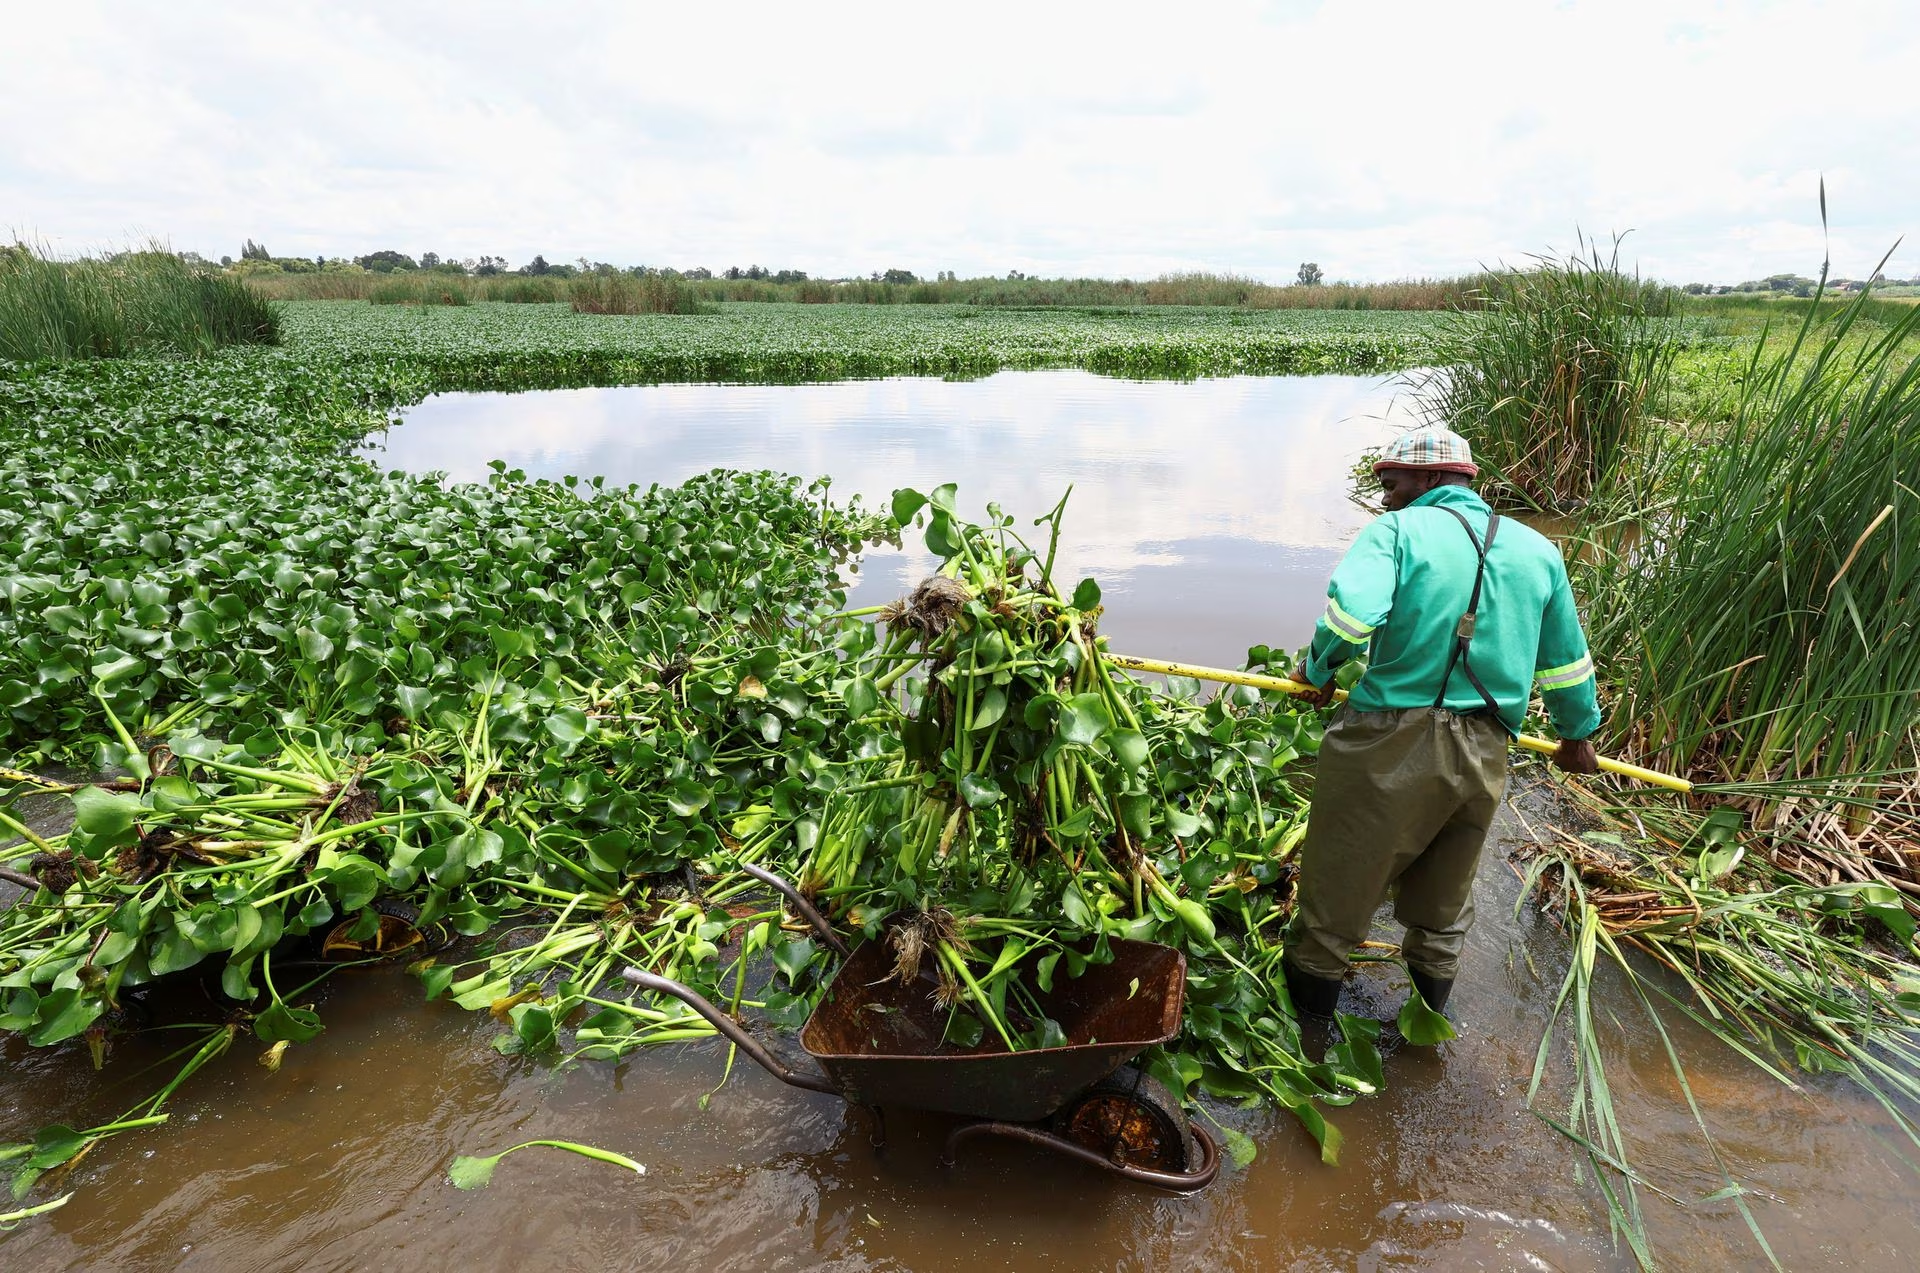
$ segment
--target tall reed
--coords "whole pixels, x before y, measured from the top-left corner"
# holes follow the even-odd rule
[[[269,273],[254,273],[247,276],[249,284],[262,294],[276,300],[368,300],[373,291],[392,277],[356,268],[348,269],[329,269],[299,274]]]
[[[376,304],[399,304],[465,306],[471,303],[467,279],[460,276],[427,272],[409,272],[375,277],[383,280],[367,294],[367,299]]]
[[[519,303],[551,303],[567,301],[570,279],[552,276],[498,275],[469,275],[439,270],[397,271],[386,273],[332,268],[302,274],[250,274],[248,283],[275,300],[371,300],[376,303],[457,304],[484,301]],[[439,299],[450,295],[466,297],[466,301]]]
[[[1863,340],[1855,329],[1868,301],[1863,294],[1836,314],[1811,306],[1792,341],[1756,346],[1728,426],[1683,441],[1642,495],[1637,547],[1585,554],[1581,569],[1594,641],[1612,689],[1610,731],[1661,766],[1746,780],[1820,777],[1912,767],[1920,704],[1920,560],[1909,534],[1920,511],[1920,361],[1910,352],[1920,309]]]
[[[1150,280],[1006,278],[945,279],[898,283],[862,279],[777,282],[770,279],[691,279],[661,271],[652,287],[661,288],[669,281],[687,289],[697,303],[963,304],[984,307],[1055,307],[1222,306],[1254,309],[1429,310],[1476,308],[1486,295],[1486,276],[1476,275],[1450,279],[1415,279],[1373,284],[1341,283],[1278,286],[1235,275],[1204,272],[1169,274]],[[379,274],[356,269],[327,269],[304,274],[252,274],[249,283],[275,300],[366,300],[395,281],[451,278],[474,301],[545,303],[571,300],[574,286],[584,276],[450,275],[437,271]],[[624,286],[603,282],[588,284],[589,291]]]
[[[481,299],[498,302],[539,304],[564,302],[569,299],[569,279],[549,275],[537,276],[508,275],[482,277],[478,282],[478,293]]]
[[[611,273],[589,273],[569,280],[569,299],[575,312],[602,314],[690,314],[700,312],[700,305],[692,288],[680,279],[660,274],[639,276]]]
[[[1427,418],[1449,425],[1471,440],[1489,499],[1507,506],[1555,513],[1584,505],[1641,448],[1647,407],[1662,391],[1677,348],[1672,330],[1660,320],[1670,311],[1670,292],[1621,271],[1618,239],[1609,253],[1587,242],[1566,259],[1538,258],[1535,268],[1487,276],[1482,314],[1457,310],[1437,340],[1440,370],[1412,376],[1413,397]]]
[[[25,244],[0,249],[0,359],[115,357],[152,352],[204,353],[225,345],[278,343],[278,318],[271,303],[236,278],[189,267],[176,256],[159,248],[60,262]]]
[[[777,301],[809,303],[902,304],[964,304],[985,307],[1108,307],[1175,306],[1256,308],[1433,310],[1477,307],[1484,292],[1482,277],[1407,280],[1374,284],[1339,283],[1304,286],[1277,286],[1242,276],[1201,271],[1169,274],[1147,281],[1097,279],[981,278],[893,283],[868,280],[811,280],[782,284],[764,280],[708,280],[692,284],[704,299],[719,301]]]

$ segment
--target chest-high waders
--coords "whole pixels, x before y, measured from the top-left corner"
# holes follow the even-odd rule
[[[1485,710],[1506,729],[1506,724],[1498,703],[1471,667],[1470,652],[1482,590],[1487,557],[1493,544],[1500,518],[1497,513],[1491,513],[1485,531],[1484,539],[1474,533],[1468,520],[1455,508],[1441,506],[1459,522],[1473,544],[1477,558],[1476,572],[1468,607],[1456,625],[1454,644],[1433,704],[1435,710],[1444,709],[1447,689],[1455,667],[1459,666],[1485,703]]]
[[[1414,984],[1430,1008],[1446,1005],[1473,916],[1472,885],[1485,838],[1498,809],[1506,780],[1506,740],[1489,738],[1470,718],[1490,714],[1506,728],[1497,703],[1470,664],[1470,648],[1483,591],[1486,560],[1500,520],[1490,515],[1483,539],[1458,511],[1446,508],[1464,527],[1479,558],[1471,598],[1455,629],[1453,649],[1432,708],[1345,712],[1323,737],[1307,836],[1301,848],[1295,912],[1286,935],[1286,980],[1296,1010],[1308,1015],[1332,1013],[1353,949],[1366,938],[1380,902],[1395,889],[1394,916],[1406,929],[1401,948]],[[1464,671],[1486,706],[1461,715],[1445,710],[1447,686],[1456,667]]]

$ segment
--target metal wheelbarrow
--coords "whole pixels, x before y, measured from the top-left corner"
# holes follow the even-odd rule
[[[638,988],[679,998],[772,1075],[791,1085],[840,1097],[875,1111],[877,1127],[884,1105],[943,1112],[969,1118],[948,1136],[944,1158],[951,1163],[961,1142],[988,1134],[1021,1140],[1155,1187],[1184,1192],[1205,1187],[1219,1172],[1218,1146],[1205,1130],[1191,1123],[1167,1088],[1126,1063],[1144,1049],[1173,1039],[1180,1031],[1185,977],[1185,955],[1171,947],[1142,941],[1112,940],[1113,961],[1055,981],[1052,991],[1036,995],[1042,1012],[1061,1026],[1067,1044],[1012,1052],[991,1032],[972,1048],[944,1041],[945,1011],[933,1001],[931,977],[905,985],[893,975],[893,956],[883,941],[868,942],[853,952],[790,883],[758,867],[742,868],[781,893],[844,961],[800,1033],[800,1041],[819,1073],[794,1070],[775,1057],[738,1022],[691,988],[663,976],[629,966],[622,976]]]

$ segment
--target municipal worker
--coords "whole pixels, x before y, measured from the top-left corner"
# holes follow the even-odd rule
[[[1532,690],[1540,692],[1561,741],[1553,760],[1568,772],[1593,773],[1598,765],[1589,737],[1599,725],[1593,668],[1560,553],[1550,541],[1523,524],[1495,515],[1468,483],[1478,473],[1465,438],[1445,428],[1426,427],[1396,437],[1375,465],[1386,511],[1361,533],[1337,567],[1305,663],[1291,678],[1316,689],[1309,699],[1322,707],[1331,701],[1335,669],[1364,653],[1368,665],[1325,731],[1298,878],[1296,909],[1285,944],[1286,983],[1296,1011],[1311,1018],[1332,1016],[1353,949],[1368,935],[1374,911],[1397,884],[1396,918],[1406,929],[1402,948],[1415,989],[1436,1012],[1446,1006],[1473,913],[1471,889],[1485,836],[1504,793],[1510,736],[1520,730]]]

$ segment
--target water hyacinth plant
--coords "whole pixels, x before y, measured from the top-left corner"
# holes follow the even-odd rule
[[[1379,1085],[1379,1060],[1358,1032],[1333,1058],[1308,1057],[1279,984],[1277,930],[1287,911],[1287,859],[1305,831],[1305,807],[1288,767],[1317,746],[1318,725],[1282,698],[1230,693],[1203,705],[1179,694],[1156,693],[1118,674],[1101,656],[1099,586],[1089,578],[1067,593],[1051,577],[1065,501],[1045,518],[1047,551],[1035,552],[996,506],[983,525],[959,517],[950,486],[929,495],[903,489],[892,502],[896,521],[927,515],[926,543],[946,564],[899,603],[883,608],[840,692],[854,717],[891,722],[864,748],[856,782],[830,793],[801,860],[805,884],[874,938],[893,942],[903,980],[931,961],[951,1009],[949,1040],[965,1048],[995,1037],[1009,1051],[1063,1041],[1033,1002],[1027,967],[1042,990],[1118,936],[1167,942],[1187,952],[1193,1001],[1180,1045],[1152,1063],[1172,1090],[1271,1100],[1295,1111],[1332,1161],[1340,1143],[1317,1106],[1343,1103]]]
[[[1103,959],[1108,937],[1157,937],[1189,952],[1189,1012],[1181,1043],[1150,1062],[1174,1092],[1272,1100],[1292,1108],[1333,1159],[1340,1141],[1320,1110],[1379,1087],[1380,1063],[1362,1029],[1323,1059],[1306,1057],[1276,976],[1287,858],[1304,829],[1304,808],[1286,768],[1318,738],[1312,720],[1248,692],[1201,703],[1117,678],[1094,651],[1098,588],[1086,580],[1066,599],[996,511],[990,529],[960,521],[945,487],[932,500],[903,491],[895,516],[931,507],[930,542],[952,552],[951,568],[895,612],[900,630],[885,640],[855,617],[787,627],[749,609],[704,622],[692,606],[592,633],[561,666],[497,635],[465,699],[402,684],[385,731],[407,750],[371,749],[336,726],[275,729],[275,749],[207,739],[198,716],[138,738],[95,687],[134,790],[69,785],[77,825],[52,841],[28,834],[8,859],[37,889],[0,915],[0,986],[10,987],[5,1025],[44,1045],[87,1034],[103,1055],[116,1014],[160,978],[205,964],[272,1056],[317,1037],[323,1024],[272,971],[312,964],[302,933],[376,939],[383,901],[406,897],[418,923],[496,939],[475,953],[420,964],[427,991],[500,1020],[505,1054],[605,1058],[710,1032],[683,1008],[636,999],[616,978],[625,965],[644,966],[795,1025],[819,992],[821,952],[783,932],[781,911],[740,867],[762,863],[803,881],[866,939],[893,941],[902,966],[933,960],[947,989],[953,1045],[1049,1046],[1065,1040],[1036,1014],[1014,965],[1031,956],[1042,983]],[[887,693],[926,660],[947,678]]]
[[[1133,311],[983,311],[957,307],[730,305],[696,323],[674,314],[581,315],[562,305],[533,307],[480,304],[426,314],[410,307],[319,303],[284,303],[281,320],[308,384],[349,370],[359,377],[379,370],[404,377],[403,402],[434,392],[692,381],[779,383],[899,375],[982,376],[1006,368],[1076,367],[1116,375],[1181,378],[1205,375],[1389,372],[1428,362],[1437,314],[1381,311],[1231,311],[1166,307]],[[515,282],[546,291],[528,300],[566,301],[565,281],[529,277]]]
[[[632,1159],[614,1152],[569,1141],[541,1139],[521,1143],[490,1157],[462,1156],[454,1158],[448,1173],[449,1183],[462,1190],[480,1189],[490,1183],[494,1171],[507,1155],[531,1147],[550,1147],[573,1153],[583,1157],[621,1167],[640,1175],[645,1175],[645,1167]]]
[[[1208,701],[1152,695],[1091,662],[1057,720],[1023,698],[1003,727],[1002,757],[1061,734],[1064,800],[1101,802],[1098,825],[1055,797],[1043,831],[1083,855],[1072,871],[1051,858],[1003,899],[974,895],[1006,868],[987,805],[954,825],[978,877],[959,877],[925,837],[926,862],[880,876],[838,836],[859,787],[891,792],[907,735],[928,728],[878,685],[904,690],[870,623],[832,618],[835,560],[896,522],[828,503],[773,475],[716,475],[646,491],[530,481],[504,470],[473,486],[377,473],[347,447],[377,416],[361,404],[425,391],[406,366],[336,359],[261,375],[253,364],[115,364],[89,375],[0,379],[9,430],[37,442],[0,460],[0,530],[13,568],[0,578],[4,741],[17,769],[58,757],[129,775],[109,785],[62,784],[75,829],[39,837],[9,813],[4,867],[32,885],[0,921],[0,998],[10,1027],[45,1045],[84,1038],[108,1061],[114,1031],[163,978],[201,976],[274,1062],[324,1027],[305,998],[317,938],[375,939],[386,902],[408,900],[419,928],[494,939],[421,968],[426,991],[498,1019],[503,1053],[601,1059],[710,1033],[684,1009],[637,1000],[614,978],[629,963],[658,970],[794,1024],[819,991],[820,952],[790,936],[743,861],[822,881],[840,871],[839,914],[864,931],[911,896],[957,919],[944,964],[985,1003],[1013,991],[991,966],[1012,940],[1049,949],[1114,933],[1155,931],[1194,950],[1189,1037],[1155,1064],[1175,1090],[1284,1100],[1337,1152],[1319,1108],[1378,1085],[1378,1061],[1352,1047],[1330,1061],[1303,1058],[1274,974],[1284,866],[1303,808],[1284,770],[1317,737],[1311,720],[1250,694]],[[994,532],[959,521],[942,491],[932,532],[945,548],[997,553],[1004,580],[1037,565]],[[1047,582],[1042,609],[1061,638],[1098,606],[1091,584],[1062,599]],[[221,511],[176,496],[219,472]],[[964,783],[972,798],[1018,778],[987,765]],[[1154,839],[1091,853],[1130,819]],[[1,801],[50,784],[15,772]],[[911,782],[943,800],[938,764]],[[69,456],[46,475],[25,455]],[[437,354],[442,376],[474,364]],[[1230,956],[1207,932],[1236,934]]]

